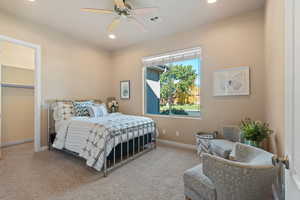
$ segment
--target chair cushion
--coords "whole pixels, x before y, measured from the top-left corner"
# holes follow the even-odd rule
[[[212,199],[216,199],[216,191],[215,187],[212,182],[208,177],[203,174],[203,165],[201,164],[185,171],[184,176],[184,185],[187,190],[184,191],[193,191],[198,194],[200,194],[198,195],[204,199],[208,199],[210,200]],[[185,195],[189,196],[188,194]]]
[[[207,150],[209,146],[209,140],[211,139],[197,138],[197,144],[199,144],[206,148]]]
[[[232,151],[234,146],[234,142],[228,141],[229,140],[219,139],[209,140],[209,151],[214,154],[226,159],[228,159],[230,154]]]

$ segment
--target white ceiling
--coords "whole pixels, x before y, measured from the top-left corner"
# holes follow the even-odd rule
[[[202,24],[211,22],[223,18],[263,7],[265,0],[220,0],[215,4],[206,4],[207,0],[128,0],[135,8],[151,6],[156,6],[160,8],[158,12],[152,15],[141,18],[144,19],[148,32],[141,32],[136,25],[123,21],[114,33],[118,36],[116,40],[112,40],[107,37],[107,27],[115,17],[103,14],[87,13],[80,12],[80,8],[90,7],[97,8],[112,9],[113,4],[113,0],[36,0],[36,2],[30,2],[27,0],[0,0],[0,8],[4,11],[37,23],[47,25],[55,29],[70,35],[98,45],[108,50],[113,50],[124,47],[146,40],[154,39],[174,33],[189,30]],[[150,22],[150,17],[157,16],[161,17],[162,21],[157,23]]]

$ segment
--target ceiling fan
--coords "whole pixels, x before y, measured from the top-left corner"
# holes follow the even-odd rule
[[[158,10],[158,7],[150,7],[133,9],[132,5],[126,1],[124,0],[114,0],[114,5],[115,3],[113,10],[99,9],[89,8],[85,8],[81,9],[82,11],[87,12],[97,13],[104,14],[111,14],[117,16],[109,26],[108,28],[108,32],[111,33],[115,30],[120,23],[122,18],[123,19],[127,19],[127,20],[132,22],[138,26],[142,31],[146,32],[147,30],[143,22],[140,21],[137,17],[137,16],[142,15],[144,15],[152,13]]]

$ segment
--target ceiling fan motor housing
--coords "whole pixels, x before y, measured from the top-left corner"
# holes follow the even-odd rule
[[[124,1],[125,8],[119,8],[116,4],[114,7],[115,12],[119,15],[122,16],[130,16],[131,14],[132,8],[133,7]]]

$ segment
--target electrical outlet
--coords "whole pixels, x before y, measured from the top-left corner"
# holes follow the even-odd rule
[[[180,135],[179,131],[176,131],[176,136],[178,137]]]
[[[164,129],[163,128],[162,134],[165,135],[166,134],[166,130]]]

